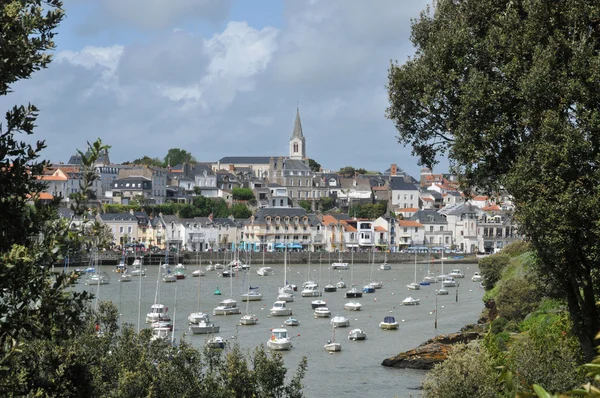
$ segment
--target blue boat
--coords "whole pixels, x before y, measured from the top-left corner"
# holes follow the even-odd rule
[[[428,281],[423,281],[418,283],[421,285],[424,286],[429,286],[430,284],[430,282]]]
[[[363,287],[363,292],[366,293],[375,293],[375,288],[369,285],[367,285]]]

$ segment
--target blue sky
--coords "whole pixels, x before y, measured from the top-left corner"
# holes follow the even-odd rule
[[[392,162],[416,177],[420,169],[410,150],[397,144],[395,126],[385,118],[387,70],[391,58],[403,63],[413,51],[410,41],[410,23],[429,2],[425,0],[102,0],[64,0],[66,18],[59,28],[53,62],[49,68],[14,86],[14,93],[0,100],[0,109],[6,109],[16,103],[32,102],[41,109],[35,139],[45,139],[48,145],[43,155],[54,162],[66,161],[75,151],[98,137],[111,147],[111,158],[115,163],[146,156],[163,158],[169,148],[185,148],[200,161],[215,161],[225,156],[287,156],[297,103],[300,109],[308,156],[333,171],[348,165],[384,172]],[[447,166],[443,165],[437,171],[445,173]]]

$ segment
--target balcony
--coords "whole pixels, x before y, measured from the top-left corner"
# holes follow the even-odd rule
[[[324,236],[321,234],[316,234],[313,239],[313,242],[316,243],[323,243],[324,241]]]

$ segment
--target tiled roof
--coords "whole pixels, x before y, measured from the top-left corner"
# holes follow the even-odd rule
[[[271,157],[265,156],[266,157],[254,156],[230,156],[228,157],[223,157],[218,161],[222,164],[268,164]]]
[[[44,200],[51,200],[55,197],[51,194],[46,192],[41,192],[39,195],[39,199]]]
[[[408,212],[413,212],[413,213],[419,210],[418,208],[400,208],[395,211],[399,213]]]
[[[499,211],[501,210],[500,206],[496,205],[490,205],[483,207],[482,210],[487,211]]]
[[[400,227],[421,227],[424,225],[420,223],[420,222],[412,220],[400,220],[399,219],[398,224]]]
[[[375,226],[374,229],[375,232],[387,232],[387,229],[381,226]]]
[[[487,201],[488,199],[488,197],[487,196],[483,196],[479,195],[481,196],[476,196],[472,198],[472,200],[477,201]]]
[[[67,179],[68,178],[63,176],[57,175],[43,175],[39,177],[41,178],[39,179],[46,181],[66,181]]]

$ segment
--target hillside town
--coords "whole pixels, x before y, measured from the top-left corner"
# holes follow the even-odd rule
[[[310,169],[306,149],[306,139],[303,133],[299,110],[297,110],[287,156],[228,156],[213,162],[183,163],[164,168],[143,165],[111,163],[106,150],[95,166],[98,177],[92,188],[100,205],[141,203],[141,211],[115,212],[100,212],[96,219],[108,227],[117,246],[137,245],[147,248],[199,251],[243,250],[250,251],[274,251],[286,249],[301,251],[364,251],[441,250],[465,253],[495,253],[520,237],[512,216],[513,207],[509,197],[504,197],[499,203],[486,196],[466,197],[458,188],[456,176],[423,169],[417,179],[409,175],[394,163],[384,172],[357,174],[350,178],[331,171]],[[206,217],[183,218],[149,211],[153,206],[168,203],[191,203],[194,197],[221,198],[230,206],[237,202],[231,192],[237,188],[251,189],[256,199],[243,201],[253,213],[248,219]],[[75,155],[66,162],[49,166],[42,178],[48,185],[42,199],[62,198],[61,216],[70,217],[69,196],[80,189],[81,156]],[[385,215],[372,219],[357,217],[351,213],[354,205],[385,203]],[[319,205],[327,197],[333,205],[324,212]]]

